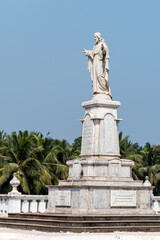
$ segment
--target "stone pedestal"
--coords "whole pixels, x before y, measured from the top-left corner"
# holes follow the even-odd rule
[[[155,212],[151,207],[152,187],[147,179],[145,183],[141,181],[134,181],[132,177],[132,169],[133,161],[126,159],[120,159],[119,143],[118,124],[121,119],[117,119],[117,109],[120,105],[120,102],[109,99],[111,98],[101,94],[97,96],[94,96],[92,100],[82,104],[85,110],[84,120],[81,120],[83,124],[82,139],[81,158],[72,160],[67,162],[69,169],[69,178],[65,181],[60,181],[58,186],[48,186],[49,193],[48,212],[60,213],[95,214],[154,214]]]
[[[85,115],[83,120],[81,120],[83,124],[82,139],[82,143],[81,156],[83,160],[89,157],[98,157],[107,158],[120,157],[119,150],[118,124],[121,119],[117,119],[117,109],[120,105],[120,102],[116,101],[107,100],[102,98],[103,99],[94,99],[90,101],[82,103],[82,105],[85,109]]]
[[[86,183],[86,185],[80,184],[75,185],[69,184],[71,185],[51,186],[49,188],[49,195],[48,212],[57,213],[80,214],[119,214],[131,215],[136,214],[154,214],[155,212],[151,207],[151,199],[152,189],[147,188],[140,184],[127,186],[123,185],[114,184],[113,187],[111,182],[111,186],[95,185],[94,182],[92,186]],[[57,195],[57,191],[58,193],[58,198]]]

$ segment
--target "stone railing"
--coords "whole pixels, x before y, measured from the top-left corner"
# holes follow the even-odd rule
[[[15,196],[3,195],[5,194],[0,194],[0,213],[26,213],[30,212],[34,213],[38,212],[42,213],[46,212],[48,200],[48,196],[46,195],[27,195]]]
[[[155,213],[159,213],[160,211],[160,196],[152,196],[152,205],[153,209],[157,212]]]
[[[0,194],[0,213],[7,213],[8,211],[8,195],[6,194]]]
[[[23,195],[21,199],[21,212],[27,213],[28,212],[32,212],[32,213],[36,212],[40,212],[42,213],[46,212],[48,200],[48,196],[46,195]]]
[[[19,181],[16,177],[16,175],[14,172],[13,178],[10,182],[10,183],[12,187],[12,191],[7,194],[0,194],[0,214],[3,213],[27,213],[31,212],[34,213],[38,212],[42,213],[46,212],[48,200],[48,195],[23,195],[19,192],[18,192],[17,188],[20,182]]]

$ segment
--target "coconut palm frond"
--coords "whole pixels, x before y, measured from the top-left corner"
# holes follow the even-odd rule
[[[143,167],[139,168],[139,173],[141,177],[144,177],[148,175],[149,169],[148,167]]]
[[[24,193],[30,194],[30,188],[29,183],[26,176],[22,171],[22,170],[19,169],[17,172],[17,178],[18,178],[20,182],[20,186],[21,186]]]
[[[0,181],[0,187],[11,178],[14,172],[18,172],[16,171],[20,168],[19,167],[17,164],[13,163],[7,163],[9,164],[5,165],[1,172]]]

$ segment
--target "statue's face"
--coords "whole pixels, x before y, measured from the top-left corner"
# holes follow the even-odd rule
[[[94,35],[95,42],[98,43],[99,41],[99,39],[97,35]]]

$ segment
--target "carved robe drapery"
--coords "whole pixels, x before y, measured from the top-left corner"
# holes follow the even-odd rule
[[[93,50],[87,50],[86,52],[86,56],[88,56],[88,69],[91,75],[93,89],[93,93],[95,94],[99,93],[103,93],[111,96],[111,93],[109,85],[109,50],[103,38],[94,46]]]

